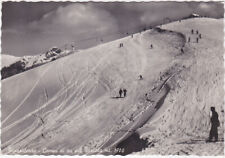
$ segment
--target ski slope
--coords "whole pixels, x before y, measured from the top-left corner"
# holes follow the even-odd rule
[[[165,25],[161,28],[183,33],[187,38],[191,37],[191,42],[186,44],[185,49],[186,55],[182,57],[187,68],[185,69],[175,78],[176,82],[172,83],[173,89],[165,100],[164,105],[168,105],[160,109],[149,121],[143,128],[139,129],[140,137],[147,138],[153,142],[157,142],[154,147],[142,151],[140,154],[157,154],[166,155],[170,154],[187,155],[224,155],[224,97],[223,82],[224,78],[223,57],[223,37],[224,39],[223,30],[223,19],[196,18],[194,19],[184,20],[180,23],[176,22]],[[210,129],[210,107],[214,105],[219,116],[220,126],[218,129],[219,137],[219,142],[215,143],[205,143],[205,140],[208,138]],[[199,39],[199,43],[196,42],[197,33],[191,34],[191,29],[198,30],[202,34],[202,39]]]
[[[222,49],[220,37],[213,39],[197,44],[191,43],[187,45],[185,36],[198,21],[203,20],[212,24],[223,21],[210,19],[194,19],[185,20],[181,23],[176,22],[165,26],[165,31],[154,29],[139,33],[127,37],[78,52],[17,75],[13,76],[2,81],[2,119],[2,130],[1,140],[3,153],[12,153],[17,150],[30,149],[25,154],[33,153],[50,154],[94,154],[108,148],[114,148],[120,142],[128,137],[132,132],[137,131],[144,137],[150,138],[154,141],[154,136],[163,141],[165,132],[161,132],[161,128],[172,133],[184,135],[195,130],[202,134],[208,132],[209,125],[208,118],[209,107],[214,104],[217,110],[222,110],[223,93],[221,84],[223,77],[221,63]],[[201,80],[210,81],[209,73],[205,73],[206,68],[211,74],[218,72],[216,83],[212,90],[206,91],[201,85],[205,83]],[[214,56],[213,60],[208,60],[207,52],[201,51],[205,54],[198,53],[200,49],[207,49],[209,53],[215,48],[217,54],[209,54]],[[118,98],[118,90],[125,87],[128,91],[126,98]],[[153,153],[152,148],[142,151],[147,154],[156,153],[164,154],[157,151],[157,145]],[[181,110],[189,112],[196,112],[197,107],[201,109],[192,119],[190,113],[185,113]],[[197,104],[195,93],[203,100]],[[211,37],[206,30],[201,35]],[[206,67],[209,61],[216,67]],[[190,24],[183,31],[184,23]],[[219,46],[211,48],[207,45],[212,44]],[[143,80],[138,79],[139,74],[143,76]],[[123,43],[123,47],[119,49],[119,43]],[[185,53],[181,53],[180,48],[184,48]],[[202,108],[207,114],[201,114]],[[214,101],[221,102],[217,106]],[[153,43],[153,50],[149,47]],[[223,116],[219,112],[220,120]],[[186,96],[190,91],[192,95]],[[212,34],[220,30],[216,29]],[[161,141],[159,145],[165,145]],[[75,152],[67,152],[68,149]],[[208,88],[213,85],[209,83]],[[194,89],[199,91],[193,93]],[[171,103],[171,99],[176,100]],[[165,126],[165,116],[167,121]]]

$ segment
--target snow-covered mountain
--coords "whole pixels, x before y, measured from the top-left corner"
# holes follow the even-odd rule
[[[222,155],[224,148],[223,138],[224,134],[224,120],[223,63],[223,19],[195,18],[164,25],[160,28],[148,30],[140,33],[78,52],[44,65],[2,80],[2,94],[1,98],[2,122],[1,140],[3,153],[13,154],[18,151],[22,154],[64,154],[68,155],[81,154],[101,154],[116,154],[115,148],[122,145],[120,144],[135,132],[148,142],[146,148],[138,152],[132,148],[133,154],[160,154],[191,155],[195,154],[202,155]],[[210,129],[210,122],[209,118],[211,105],[215,107],[219,115],[221,127],[219,127],[219,143],[204,143]],[[118,92],[120,88],[127,89],[127,96],[120,98]],[[196,33],[191,33],[192,28]],[[142,75],[143,79],[138,78]]]
[[[5,54],[1,54],[1,68],[6,67],[7,67],[13,63],[14,63],[20,59],[21,58],[10,55]]]
[[[70,54],[74,52],[75,51],[70,50],[66,50],[62,51],[62,50],[56,47],[53,47],[45,53],[32,56],[15,57],[7,55],[2,55],[2,67],[1,71],[2,79],[4,79],[6,78],[17,74],[34,68],[47,63],[55,60],[59,58]]]

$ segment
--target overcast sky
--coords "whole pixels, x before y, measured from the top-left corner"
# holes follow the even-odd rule
[[[159,2],[137,3],[121,3],[117,2],[111,3],[91,3],[51,2],[33,3],[35,2],[4,2],[2,8],[2,52],[5,54],[9,54],[17,56],[40,54],[45,52],[49,48],[53,46],[57,46],[59,47],[67,43],[74,43],[79,47],[88,47],[90,43],[94,44],[105,35],[118,33],[119,32],[128,32],[142,26],[160,23],[166,18],[177,19],[187,16],[192,13],[196,13],[205,16],[219,18],[223,17],[224,11],[223,4],[213,2],[209,3],[201,2]],[[83,40],[91,37],[100,37],[93,40],[93,38],[89,41]],[[112,38],[118,38],[118,36],[114,36]]]

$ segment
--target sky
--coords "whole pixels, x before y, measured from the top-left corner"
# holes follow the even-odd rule
[[[204,16],[216,18],[222,18],[224,13],[223,4],[218,2],[137,2],[139,3],[131,2],[110,2],[106,3],[98,2],[84,2],[80,3],[76,2],[3,2],[2,7],[2,53],[17,56],[41,54],[45,52],[52,47],[56,46],[61,48],[70,47],[72,43],[77,49],[81,49],[93,46],[99,44],[102,39],[105,42],[119,38],[123,36],[122,33],[133,32],[137,31],[145,26],[155,25],[163,22],[167,19],[173,20],[180,19],[193,13],[194,13]]]

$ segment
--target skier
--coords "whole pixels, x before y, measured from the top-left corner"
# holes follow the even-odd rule
[[[196,34],[198,34],[198,30],[196,30]]]
[[[197,44],[199,39],[197,38],[196,38],[196,39]]]
[[[123,89],[124,97],[126,97],[127,90],[125,89]]]
[[[150,46],[152,50],[153,46],[153,45],[151,44]]]
[[[201,39],[201,34],[199,34],[199,38]]]
[[[188,37],[188,42],[190,42],[190,37]]]
[[[143,78],[143,76],[141,75],[139,75],[139,79],[142,80]]]
[[[182,47],[181,49],[181,53],[184,53],[184,51]]]
[[[121,88],[119,91],[120,99],[122,96],[122,94],[123,92]]]
[[[191,31],[192,35],[194,32],[193,28]]]
[[[148,102],[148,94],[146,92],[145,97],[145,98]]]
[[[211,128],[209,136],[209,140],[207,141],[211,142],[213,137],[215,137],[215,141],[218,141],[218,129],[217,129],[220,125],[219,119],[218,118],[218,114],[215,110],[215,107],[211,107],[212,115],[211,120],[210,118],[211,124]]]

